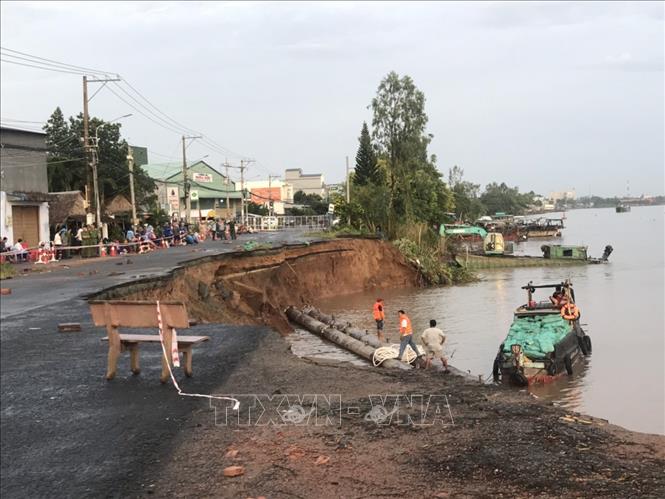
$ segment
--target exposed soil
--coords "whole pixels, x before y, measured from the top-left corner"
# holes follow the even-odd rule
[[[196,414],[190,426],[196,429],[182,433],[175,444],[171,458],[159,475],[149,477],[150,491],[159,496],[288,497],[461,497],[478,496],[539,497],[664,497],[665,437],[629,432],[598,419],[568,413],[512,389],[475,383],[438,372],[392,372],[342,365],[318,365],[293,357],[282,347],[283,340],[276,335],[266,339],[220,388],[219,393],[263,393],[274,396],[270,403],[262,402],[275,423],[284,423],[278,418],[288,406],[279,395],[292,394],[341,394],[340,410],[324,404],[317,414],[330,416],[333,422],[326,425],[306,424],[254,425],[224,424],[223,410],[218,410],[215,427],[211,410]],[[445,412],[430,427],[404,424],[408,415],[417,421],[420,410],[403,406],[382,425],[365,418],[372,408],[370,394],[406,394],[447,395],[454,424]],[[232,478],[223,476],[224,468],[235,465],[244,466],[244,475]],[[308,412],[312,406],[302,404]]]
[[[215,394],[263,394],[262,404],[275,424],[256,425],[245,419],[221,425],[224,408],[195,411],[159,466],[145,469],[138,481],[121,486],[126,495],[252,497],[446,497],[450,496],[587,497],[665,497],[665,437],[629,432],[601,420],[564,411],[517,390],[482,384],[436,371],[398,372],[340,364],[323,365],[295,357],[282,337],[267,334],[215,388]],[[376,241],[343,240],[243,255],[218,256],[175,271],[169,278],[105,292],[102,298],[185,300],[192,316],[208,322],[264,323],[284,333],[290,329],[282,312],[287,305],[314,304],[325,310],[325,297],[381,287],[414,286],[417,282],[417,273],[390,245]],[[369,397],[376,394],[446,396],[450,407],[437,414],[427,411],[429,425],[410,424],[422,416],[421,409],[400,404],[397,411],[380,424],[367,417],[374,409]],[[285,411],[293,404],[293,398],[285,401],[284,394],[339,394],[341,405],[302,403],[303,409],[331,418],[326,424],[284,422]],[[224,476],[224,468],[242,465],[244,473],[235,477]],[[390,402],[384,405],[388,412],[396,407]],[[241,409],[248,411],[247,399]]]
[[[216,256],[176,270],[171,278],[142,286],[135,286],[130,290],[123,288],[103,293],[104,299],[120,295],[124,299],[152,299],[185,301],[191,317],[207,322],[232,322],[240,324],[258,324],[267,325],[283,334],[292,330],[283,311],[290,305],[300,306],[307,304],[321,305],[326,298],[337,295],[383,288],[415,286],[419,282],[417,270],[405,260],[396,248],[389,243],[373,240],[356,239],[352,240],[336,240],[305,245],[289,246],[273,250],[265,250]]]

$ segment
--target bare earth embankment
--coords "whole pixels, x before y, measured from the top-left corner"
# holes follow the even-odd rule
[[[262,404],[248,411],[247,403],[241,407],[240,419],[227,418],[224,406],[196,410],[158,467],[146,470],[136,483],[123,486],[128,493],[184,497],[194,495],[237,497],[424,497],[472,496],[665,497],[665,437],[630,432],[598,419],[572,414],[513,389],[484,385],[440,372],[396,372],[338,364],[322,365],[294,357],[283,337],[268,334],[215,388],[217,394],[263,394]],[[325,310],[326,297],[368,289],[416,285],[417,273],[386,243],[363,240],[342,240],[241,255],[216,256],[176,270],[171,277],[107,291],[104,298],[184,300],[192,316],[202,321],[268,325],[285,334],[290,329],[282,311],[289,305],[315,304]],[[376,395],[419,395],[449,402],[439,413],[416,403],[411,407],[388,398],[384,408],[393,414],[380,422],[367,416],[377,402],[369,396]],[[339,395],[340,404],[300,402],[309,417],[299,424],[284,423],[285,412],[295,401],[286,394]],[[230,479],[223,475],[224,467],[242,465],[245,474]],[[323,424],[315,424],[310,414],[317,414]]]

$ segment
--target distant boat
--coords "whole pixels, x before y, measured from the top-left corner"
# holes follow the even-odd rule
[[[631,210],[631,206],[626,204],[618,204],[615,209],[616,213],[623,213],[630,212]]]

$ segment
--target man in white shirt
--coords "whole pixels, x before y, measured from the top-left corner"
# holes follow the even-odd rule
[[[436,320],[430,320],[430,327],[426,329],[422,334],[421,339],[425,347],[426,353],[427,353],[426,368],[430,368],[433,358],[436,357],[440,359],[444,368],[444,372],[448,372],[448,363],[443,354],[443,344],[445,343],[446,337],[442,330],[436,327]]]

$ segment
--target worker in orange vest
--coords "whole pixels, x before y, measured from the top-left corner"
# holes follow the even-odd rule
[[[373,317],[376,323],[377,329],[377,336],[380,341],[384,341],[384,335],[383,335],[385,315],[384,305],[384,301],[382,298],[378,298],[374,304],[373,309]]]
[[[403,310],[398,310],[399,320],[400,346],[397,359],[401,360],[407,345],[411,346],[418,359],[422,356],[415,343],[413,340],[413,332],[411,322],[409,318]]]

